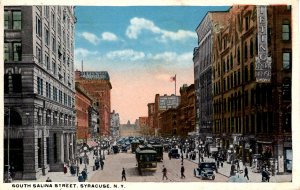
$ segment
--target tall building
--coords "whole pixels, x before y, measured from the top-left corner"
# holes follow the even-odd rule
[[[212,54],[213,48],[213,34],[219,32],[220,28],[223,28],[226,20],[227,22],[227,12],[223,12],[208,12],[199,25],[196,29],[197,34],[198,38],[198,46],[194,50],[193,58],[194,66],[194,80],[196,96],[196,127],[199,133],[199,135],[203,140],[207,136],[211,136],[212,134],[213,117],[212,84],[212,62],[213,58]]]
[[[291,93],[292,61],[291,57],[292,53],[291,44],[292,40],[291,29],[291,6],[247,6],[232,6],[228,12],[229,17],[227,25],[217,33],[214,34],[213,51],[213,105],[214,109],[213,124],[213,133],[220,147],[226,149],[231,148],[235,150],[236,156],[249,163],[254,154],[261,154],[264,159],[275,158],[278,162],[278,172],[291,171],[292,154],[291,121]]]
[[[161,96],[158,94],[156,94],[155,97],[154,107],[153,118],[153,123],[154,133],[155,135],[159,135],[160,133],[161,126],[159,126],[159,121],[160,113],[171,108],[177,108],[177,107],[180,103],[180,96],[177,96],[173,94],[169,96],[165,94],[166,95]]]
[[[113,112],[111,114],[111,135],[115,137],[117,137],[121,134],[119,134],[120,124],[120,118],[119,113],[116,113],[114,109]]]
[[[75,150],[76,139],[74,96],[75,92],[74,75],[74,32],[76,20],[73,6],[10,6],[4,8],[4,104],[5,108],[4,153],[4,164],[13,166],[16,174],[15,179],[37,179],[41,175],[45,175],[49,171],[62,171],[64,162],[75,158]]]
[[[187,137],[188,135],[195,134],[196,124],[195,93],[195,87],[193,83],[189,86],[185,83],[180,89],[180,102],[178,106],[169,106],[169,108],[165,110],[160,110],[158,117],[159,134],[166,137],[167,136],[176,136]]]
[[[98,132],[102,135],[110,135],[111,113],[111,91],[112,87],[110,82],[110,78],[108,72],[104,71],[85,71],[83,72],[79,71],[75,71],[75,80],[91,95],[96,102],[96,106],[98,107],[99,117],[99,122],[100,120],[99,127],[100,131]]]

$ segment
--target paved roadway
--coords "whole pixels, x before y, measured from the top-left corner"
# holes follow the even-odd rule
[[[216,174],[215,180],[202,180],[198,178],[194,177],[193,171],[197,164],[185,159],[184,161],[185,173],[186,179],[181,179],[180,177],[181,159],[168,159],[167,153],[164,153],[164,158],[163,162],[158,162],[158,164],[156,172],[143,172],[142,177],[138,172],[136,164],[135,155],[130,152],[127,153],[123,153],[106,155],[105,163],[103,170],[98,170],[92,173],[89,177],[88,182],[121,182],[121,176],[122,168],[125,167],[127,182],[180,182],[225,182],[229,179],[221,174]],[[162,170],[164,164],[167,169],[168,180],[162,180]]]

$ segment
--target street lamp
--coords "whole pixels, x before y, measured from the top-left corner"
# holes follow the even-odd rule
[[[85,165],[85,170],[87,170],[87,164],[86,166],[87,162],[87,146],[84,146],[83,149],[84,149],[85,157],[85,163],[84,161]]]
[[[8,112],[7,116],[8,114],[8,119],[7,134],[7,177],[5,182],[9,183],[13,181],[10,180],[12,180],[10,174],[10,160],[9,156],[10,152],[10,136],[9,132],[10,128],[10,107],[9,107],[7,108],[6,109],[7,113]]]

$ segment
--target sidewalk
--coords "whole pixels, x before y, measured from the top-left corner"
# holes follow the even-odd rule
[[[37,180],[14,180],[13,183],[23,183],[42,182],[46,182],[47,177],[51,177],[49,178],[53,181],[51,182],[78,182],[78,177],[75,173],[75,176],[72,176],[70,172],[70,167],[68,167],[68,171],[65,175],[63,172],[48,172],[45,176],[41,175]],[[87,180],[97,172],[95,171],[99,171],[101,169],[93,171],[94,161],[96,159],[93,159],[93,151],[91,151],[87,153],[87,154],[89,158],[89,165],[87,165],[87,170],[88,176]],[[79,174],[84,169],[85,165],[85,164],[81,163],[83,164],[79,164]],[[107,156],[107,152],[105,150],[105,157]]]
[[[291,182],[292,180],[292,174],[281,174],[283,175],[278,175],[270,176],[270,182],[277,182],[275,183],[282,182]],[[262,176],[261,178],[261,173],[254,173],[248,165],[248,172],[249,182],[254,182],[256,183],[261,182]],[[231,165],[226,162],[223,162],[223,167],[220,166],[218,169],[218,173],[225,176],[229,178],[230,176]],[[196,159],[194,160],[186,159],[184,156],[184,159],[188,160],[197,164],[198,164],[199,157],[197,153],[196,155]],[[212,158],[210,158],[204,157],[204,161],[207,162],[214,162],[216,161]],[[241,170],[245,171],[244,170],[244,166],[240,166]],[[243,172],[240,176],[244,176]]]

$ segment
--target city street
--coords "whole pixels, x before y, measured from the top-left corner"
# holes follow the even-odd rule
[[[158,166],[156,172],[145,172],[141,175],[139,175],[136,164],[135,155],[130,152],[126,153],[123,153],[107,155],[105,161],[104,170],[99,170],[94,173],[93,176],[88,179],[89,182],[121,182],[121,174],[123,166],[126,172],[126,177],[128,182],[163,182],[161,181],[168,182],[225,182],[229,179],[221,174],[216,174],[216,177],[214,181],[210,180],[202,180],[198,178],[194,177],[193,170],[197,165],[197,164],[185,159],[184,161],[185,173],[186,178],[181,180],[180,175],[181,159],[173,159],[169,160],[167,153],[164,153],[164,158],[163,162],[158,162]],[[167,169],[168,180],[162,180],[162,170],[164,164]]]

